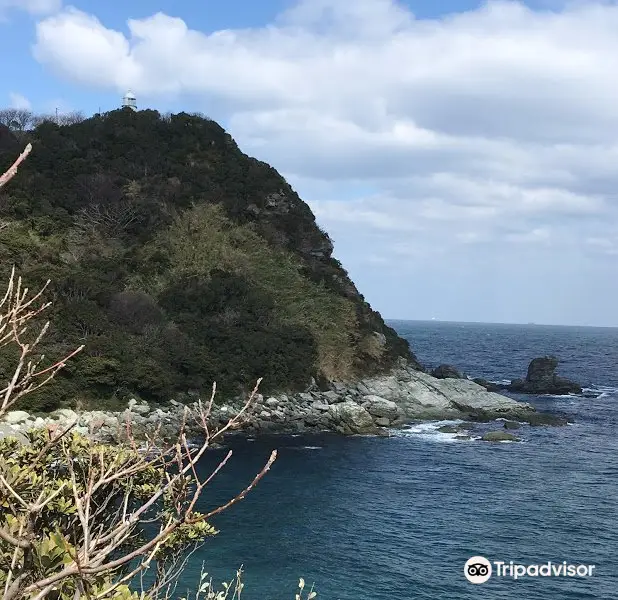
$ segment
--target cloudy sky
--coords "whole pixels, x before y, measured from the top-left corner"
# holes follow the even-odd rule
[[[58,0],[0,0],[0,97],[5,105],[28,106],[37,111],[79,109],[88,114],[116,107],[127,88],[134,90],[140,107],[204,112],[228,129],[244,151],[272,164],[285,176],[314,211],[335,242],[335,252],[368,300],[388,318],[618,326],[618,3],[593,0],[570,2],[547,0],[477,2],[470,0],[133,0],[129,2],[78,0],[70,5]]]

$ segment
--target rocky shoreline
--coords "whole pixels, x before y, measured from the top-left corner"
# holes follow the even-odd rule
[[[267,433],[306,433],[330,431],[345,435],[362,434],[388,434],[389,429],[417,421],[456,419],[475,422],[487,422],[500,419],[536,424],[561,425],[567,422],[559,417],[536,412],[533,406],[490,391],[468,379],[439,379],[415,369],[411,364],[401,362],[390,373],[352,383],[332,383],[329,390],[322,391],[313,386],[305,392],[289,395],[258,396],[236,429],[253,435]],[[78,413],[68,409],[61,409],[44,417],[34,417],[23,411],[8,412],[0,426],[0,438],[11,435],[23,439],[23,433],[33,428],[58,427],[77,422],[76,431],[110,443],[120,440],[128,419],[134,436],[139,439],[160,429],[158,434],[160,438],[175,439],[183,422],[186,407],[196,410],[197,402],[184,404],[174,400],[165,405],[155,407],[132,399],[123,412],[85,411]],[[224,424],[242,408],[245,399],[239,398],[234,401],[216,405],[211,412],[209,426],[215,428]],[[187,423],[188,434],[199,435],[202,431],[189,419]]]

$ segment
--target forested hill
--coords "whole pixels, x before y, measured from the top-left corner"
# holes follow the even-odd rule
[[[62,127],[48,121],[29,131],[0,130],[0,173],[30,140],[34,151],[0,195],[0,257],[6,277],[13,263],[30,287],[51,278],[52,328],[45,353],[51,360],[71,346],[87,345],[52,387],[28,401],[45,410],[80,399],[106,400],[134,395],[150,400],[165,400],[182,390],[208,390],[215,379],[225,393],[237,393],[253,386],[257,377],[264,377],[263,390],[291,391],[306,387],[312,376],[320,383],[330,379],[347,379],[387,369],[399,355],[415,360],[408,347],[367,304],[332,253],[334,247],[308,207],[273,167],[243,154],[231,137],[215,121],[184,113],[164,117],[152,110],[133,112],[125,108]],[[0,354],[0,374],[6,377],[14,357]]]

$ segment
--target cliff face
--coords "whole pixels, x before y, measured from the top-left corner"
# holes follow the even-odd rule
[[[229,135],[214,121],[182,113],[164,119],[155,111],[118,111],[66,127],[44,122],[18,142],[32,141],[34,150],[19,173],[0,195],[0,258],[5,265],[16,263],[29,286],[51,278],[54,334],[46,351],[50,358],[68,345],[86,343],[86,349],[55,385],[55,391],[31,400],[46,408],[77,398],[119,398],[136,394],[150,400],[165,399],[177,389],[206,389],[214,379],[223,390],[237,392],[264,376],[264,389],[295,390],[305,387],[310,379],[352,379],[386,370],[401,356],[417,364],[408,346],[365,301],[333,254],[332,241],[316,224],[314,214],[273,167],[243,154]],[[0,131],[0,169],[15,159],[15,142],[6,131]],[[0,375],[8,366],[11,358],[0,354]]]

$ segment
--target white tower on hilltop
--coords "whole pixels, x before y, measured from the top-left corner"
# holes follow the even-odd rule
[[[122,106],[125,107],[129,108],[134,111],[137,111],[136,98],[134,94],[130,91],[128,91],[125,95],[122,100]]]

